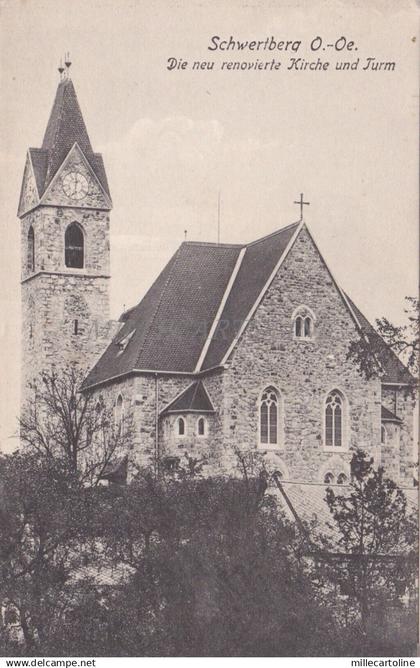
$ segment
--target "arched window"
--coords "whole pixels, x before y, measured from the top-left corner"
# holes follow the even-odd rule
[[[341,447],[343,444],[343,398],[340,392],[334,390],[327,396],[325,407],[325,445],[328,447]]]
[[[342,485],[346,484],[348,481],[347,475],[344,473],[340,473],[337,478],[337,484]]]
[[[207,429],[205,428],[207,427],[205,418],[204,417],[200,417],[197,422],[197,432],[198,436],[200,436],[204,437],[206,434]]]
[[[180,417],[179,417],[176,424],[176,432],[178,436],[184,436],[185,434],[185,422],[184,418]]]
[[[124,415],[123,398],[121,394],[119,394],[116,401],[115,406],[115,426],[118,437],[123,434],[124,426]]]
[[[386,430],[385,425],[381,425],[381,444],[385,444],[386,442]]]
[[[302,317],[298,316],[295,320],[295,335],[297,338],[301,338],[302,337],[303,325],[303,321]]]
[[[34,231],[32,225],[31,225],[28,232],[27,249],[27,270],[32,273],[35,269],[35,240]]]
[[[273,387],[267,387],[261,395],[260,406],[260,429],[259,440],[261,445],[266,445],[279,446],[279,396],[277,390]]]
[[[309,339],[313,336],[315,317],[311,309],[307,307],[302,305],[297,308],[294,312],[292,318],[294,325],[294,337],[300,339]]]
[[[82,230],[77,223],[71,223],[67,228],[65,232],[65,263],[66,267],[75,268],[83,268],[84,264],[84,238]]]
[[[327,472],[324,477],[324,483],[327,484],[332,484],[334,481],[334,476],[332,472]]]

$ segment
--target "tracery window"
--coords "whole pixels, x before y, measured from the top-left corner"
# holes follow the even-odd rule
[[[266,445],[279,446],[279,395],[277,391],[274,387],[270,386],[264,390],[261,396],[259,411],[260,411],[260,429],[259,440],[261,445]]]
[[[327,484],[332,484],[334,481],[334,476],[332,472],[327,472],[324,477],[324,483]]]
[[[346,484],[348,482],[348,478],[346,474],[342,472],[342,473],[339,474],[337,478],[337,484],[342,485]]]
[[[301,339],[308,339],[312,338],[314,331],[315,316],[311,310],[307,307],[302,305],[295,310],[292,317],[293,323],[293,330],[294,338]]]
[[[333,390],[327,397],[325,405],[325,445],[328,447],[341,447],[343,444],[343,411],[344,405],[342,394],[337,390]]]

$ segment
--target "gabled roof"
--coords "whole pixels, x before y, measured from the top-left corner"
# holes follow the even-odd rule
[[[277,271],[299,234],[303,224],[298,222],[281,229],[274,233],[247,245],[238,245],[184,242],[177,251],[141,301],[122,315],[121,319],[124,323],[118,334],[86,378],[84,388],[92,386],[132,372],[154,372],[196,374],[223,365]],[[385,355],[381,362],[386,368],[386,380],[396,377],[395,370],[408,373],[393,353]],[[357,327],[360,318],[366,331],[368,324],[370,336],[377,334],[351,301],[341,293],[347,309]],[[123,353],[118,342],[134,332]]]
[[[381,409],[381,420],[384,422],[388,421],[389,422],[401,423],[402,421],[401,419],[397,417],[397,416],[384,406],[382,404]]]
[[[123,314],[124,325],[85,380],[84,387],[89,386],[135,370],[146,370],[188,373],[193,372],[240,252],[241,246],[184,242],[163,270],[139,304]],[[124,352],[120,353],[118,342],[136,329]]]
[[[348,296],[346,296],[360,323],[363,332],[371,343],[374,350],[382,367],[384,374],[381,378],[382,383],[400,384],[413,384],[414,378],[397,356],[376,331],[370,323]]]
[[[161,414],[194,412],[207,413],[214,413],[214,408],[206,389],[201,381],[196,381],[188,387],[169,404],[164,409]]]
[[[88,161],[92,169],[106,193],[110,194],[101,154],[94,153],[92,147],[79,105],[73,83],[70,79],[64,79],[59,83],[41,148],[29,148],[39,194],[41,197],[62,164],[74,144],[77,143]]]
[[[249,313],[254,304],[299,226],[299,223],[294,223],[248,245],[232,289],[229,294],[203,364],[203,369],[210,368],[220,363]]]

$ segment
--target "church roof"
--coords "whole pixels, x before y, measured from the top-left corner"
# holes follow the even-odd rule
[[[88,375],[84,383],[85,388],[93,386],[133,372],[157,372],[193,374],[220,366],[228,356],[265,288],[270,282],[304,223],[294,223],[250,244],[239,245],[185,242],[181,245],[139,304],[125,312],[121,318],[123,324],[119,332]],[[386,371],[386,382],[398,378],[401,383],[408,373],[393,353],[387,352],[381,361]],[[347,305],[369,336],[378,335],[352,302],[343,296]]]
[[[41,148],[30,148],[29,150],[35,175],[39,196],[43,194],[65,159],[74,144],[77,143],[105,191],[109,196],[109,189],[101,154],[94,153],[92,147],[80,108],[73,83],[70,79],[66,78],[59,83]]]
[[[382,383],[400,384],[413,384],[414,378],[398,357],[386,343],[348,296],[346,296],[361,326],[362,330],[369,339],[382,367],[384,374],[381,378]]]
[[[124,315],[125,322],[118,334],[86,378],[83,386],[87,387],[135,370],[194,373],[210,337],[210,344],[202,366],[203,370],[219,365],[272,271],[298,227],[296,223],[256,242],[243,246],[239,245],[186,242],[182,244],[140,303]],[[119,343],[134,331],[125,349],[121,354]],[[216,320],[219,324],[209,337]],[[238,270],[240,258],[242,263]]]
[[[214,412],[214,408],[202,381],[196,381],[189,386],[162,411],[162,415],[170,413],[198,412],[203,413],[207,413]]]

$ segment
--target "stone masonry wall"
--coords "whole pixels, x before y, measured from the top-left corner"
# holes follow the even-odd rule
[[[382,462],[389,475],[395,479],[402,485],[412,486],[413,482],[414,438],[414,420],[415,400],[405,387],[391,386],[383,386],[382,391],[382,404],[403,421],[400,427],[391,423],[386,423],[387,437],[386,442],[382,449]]]
[[[349,343],[357,336],[356,327],[307,231],[303,229],[258,308],[251,322],[231,356],[225,382],[225,403],[224,418],[225,448],[258,449],[258,410],[260,394],[269,385],[273,385],[280,391],[282,406],[282,426],[284,435],[282,447],[271,452],[263,448],[275,466],[281,462],[293,479],[320,481],[330,464],[337,470],[337,458],[343,462],[343,473],[347,470],[351,455],[350,448],[363,447],[375,454],[380,443],[381,409],[380,382],[376,380],[366,381],[346,358]],[[323,420],[325,399],[329,391],[336,388],[341,391],[346,399],[345,422],[346,445],[332,449],[325,448]],[[293,335],[292,313],[301,305],[309,307],[315,315],[316,320],[312,339],[296,339]]]
[[[22,403],[26,402],[29,382],[53,364],[57,367],[76,362],[85,369],[89,368],[103,351],[112,336],[113,328],[109,320],[109,212],[96,210],[88,211],[76,208],[40,207],[24,217],[21,222],[22,274],[21,298],[22,310]],[[84,255],[85,265],[83,269],[66,268],[64,257],[64,236],[67,226],[74,221],[78,222],[84,233]],[[35,265],[32,273],[28,265],[28,231],[32,224],[35,238]]]

